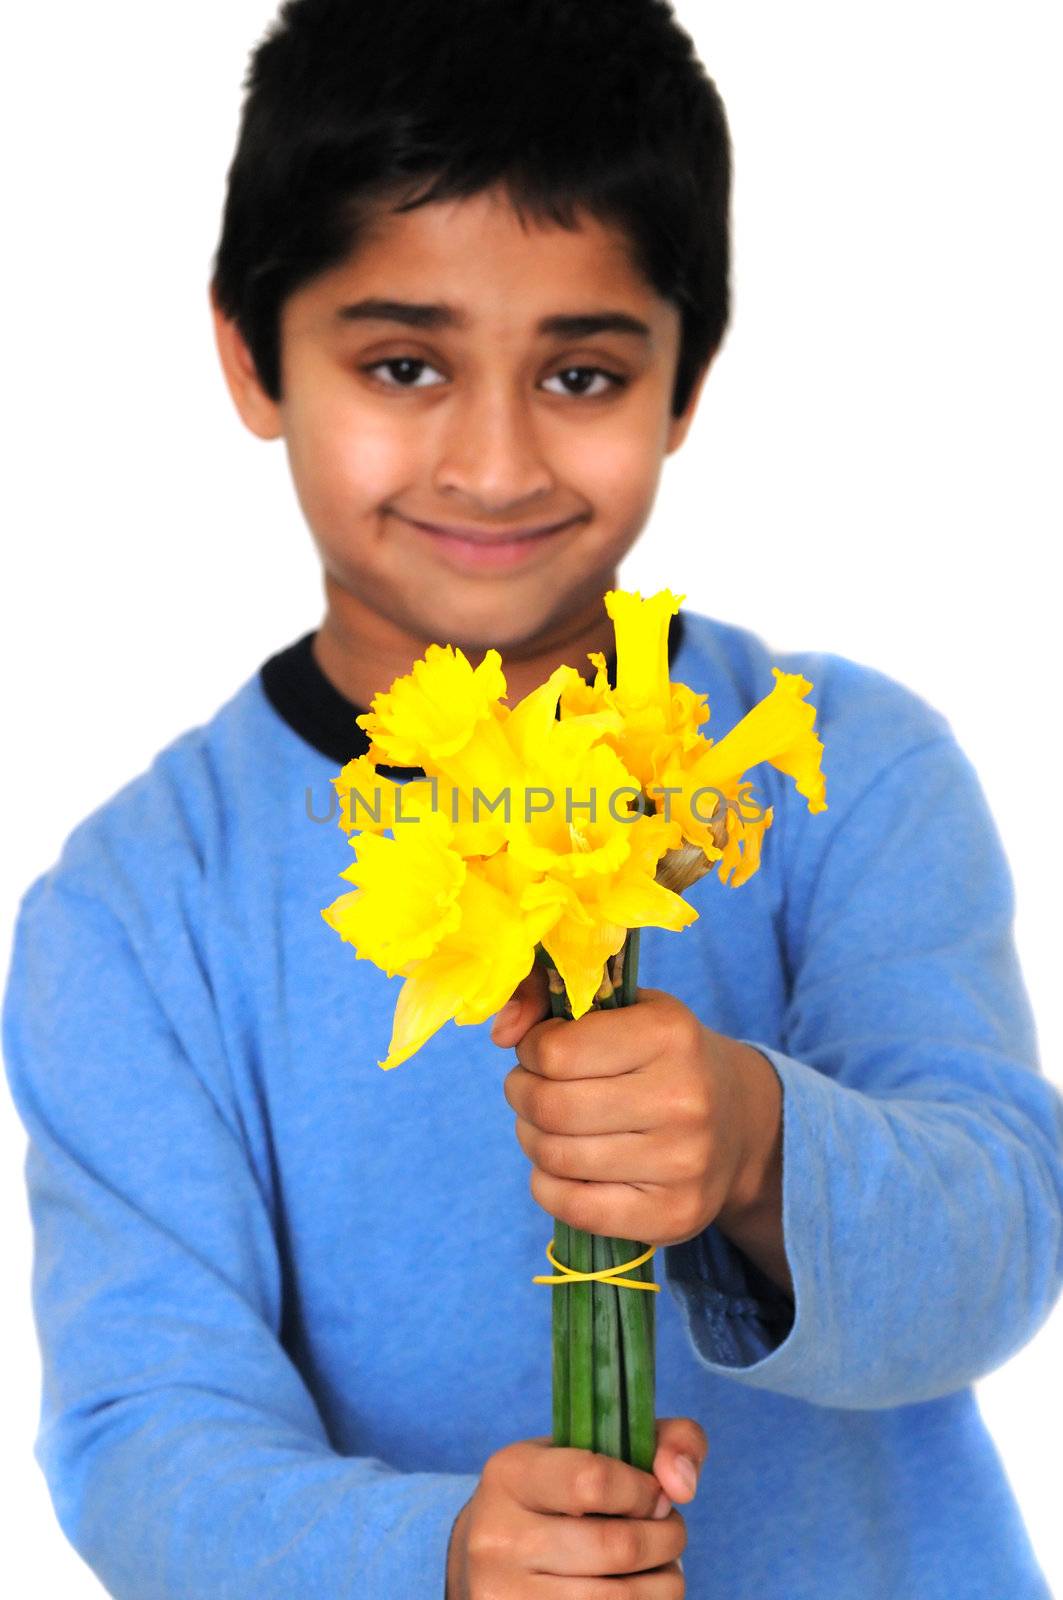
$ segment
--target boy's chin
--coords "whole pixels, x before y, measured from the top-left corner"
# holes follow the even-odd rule
[[[506,596],[497,591],[483,596],[440,595],[440,601],[423,620],[420,630],[426,637],[461,649],[467,657],[478,659],[491,647],[505,654],[534,654],[537,643],[545,643],[558,626],[563,612],[556,594],[544,596],[537,602],[529,597]]]

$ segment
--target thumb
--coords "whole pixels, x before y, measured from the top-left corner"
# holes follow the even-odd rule
[[[537,962],[517,987],[510,998],[497,1014],[491,1029],[491,1040],[502,1048],[512,1048],[521,1040],[530,1027],[551,1014],[547,977],[543,966]]]
[[[656,1422],[656,1448],[652,1472],[672,1502],[685,1503],[694,1499],[698,1478],[709,1449],[707,1436],[700,1424],[690,1418],[658,1418]],[[694,1476],[688,1477],[684,1462],[689,1462]]]

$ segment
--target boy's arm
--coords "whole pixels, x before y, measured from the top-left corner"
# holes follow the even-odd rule
[[[789,815],[795,857],[781,914],[792,987],[779,1045],[746,1039],[771,1062],[782,1084],[782,1235],[794,1289],[792,1298],[760,1272],[717,1224],[665,1253],[665,1276],[680,1306],[695,1352],[710,1371],[829,1407],[876,1408],[921,1401],[961,1388],[994,1368],[1028,1340],[1047,1316],[1060,1290],[1063,1250],[1063,1111],[1059,1094],[1038,1072],[1035,1030],[1013,940],[1013,887],[1003,849],[975,771],[949,731],[907,749],[846,800],[824,848],[812,845],[817,818]]]
[[[66,1536],[117,1600],[162,1600],[224,1594],[234,1600],[287,1600],[296,1595],[392,1600],[399,1595],[442,1600],[449,1535],[455,1518],[478,1484],[476,1476],[397,1472],[378,1459],[344,1457],[331,1448],[312,1396],[280,1343],[281,1273],[271,1219],[230,1102],[195,1070],[159,1005],[119,921],[106,906],[44,878],[27,893],[19,916],[4,1012],[5,1059],[12,1093],[29,1135],[26,1173],[35,1239],[33,1298],[43,1364],[42,1418],[35,1450]]]

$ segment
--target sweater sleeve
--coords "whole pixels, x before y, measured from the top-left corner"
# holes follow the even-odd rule
[[[848,801],[819,856],[797,853],[787,889],[788,1000],[782,1038],[744,1040],[764,1053],[781,1081],[783,1096],[783,1231],[794,1288],[792,1301],[760,1274],[715,1226],[666,1252],[665,1274],[698,1360],[713,1373],[828,1407],[877,1408],[924,1401],[964,1387],[993,1369],[1028,1341],[1053,1308],[1063,1271],[1063,1109],[1058,1091],[1040,1073],[1034,1024],[1013,940],[1014,887],[998,833],[972,765],[949,730],[902,752]]]
[[[447,1550],[454,1520],[477,1486],[476,1476],[397,1471],[378,1458],[343,1456],[332,1448],[313,1397],[281,1343],[282,1273],[271,1213],[231,1104],[186,1055],[117,916],[97,899],[69,890],[46,875],[29,889],[20,909],[4,1005],[5,1063],[12,1095],[28,1134],[26,1177],[34,1236],[33,1303],[44,1377],[36,1451],[64,1534],[117,1600],[170,1600],[223,1595],[229,1600],[289,1600],[297,1594],[363,1600],[444,1600]]]

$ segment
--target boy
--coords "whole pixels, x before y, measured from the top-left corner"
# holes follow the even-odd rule
[[[709,1119],[687,1176],[698,1203],[665,1205],[680,1122],[636,1174],[602,1162],[603,1128],[547,1126],[552,1074],[590,1065],[605,1015],[570,1023],[562,1062],[531,982],[494,1030],[445,1028],[397,1076],[377,1071],[396,988],[337,941],[318,916],[345,861],[336,827],[316,826],[338,766],[366,747],[353,717],[434,641],[501,652],[511,701],[612,638],[601,599],[650,513],[663,458],[681,445],[727,321],[729,150],[720,100],[663,0],[398,0],[384,13],[351,0],[291,0],[254,59],[213,281],[213,313],[223,371],[242,419],[261,438],[282,438],[324,573],[326,616],[73,832],[60,859],[23,897],[4,1012],[6,1069],[26,1129],[45,1393],[37,1449],[64,1530],[112,1593],[127,1600],[579,1596],[1026,1600],[1048,1594],[968,1386],[1030,1338],[1058,1295],[1062,1168],[1060,1100],[1038,1071],[1032,1021],[1012,945],[1010,875],[977,779],[940,714],[881,674],[832,656],[771,653],[748,631],[685,612],[671,628],[671,676],[710,696],[713,727],[728,728],[771,688],[771,664],[812,679],[829,779],[829,811],[813,819],[774,768],[757,771],[775,818],[760,871],[734,896],[711,875],[687,891],[702,915],[681,939],[648,930],[616,1104],[633,1105],[633,1081],[694,1085]],[[614,1233],[639,1205],[637,1236],[660,1246],[657,1347],[659,1436],[653,1474],[548,1443],[550,1299],[529,1283],[555,1217]],[[703,1469],[700,1497],[680,1465]]]

